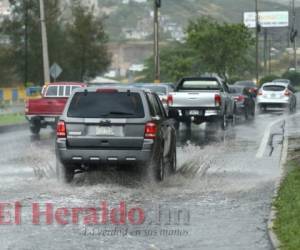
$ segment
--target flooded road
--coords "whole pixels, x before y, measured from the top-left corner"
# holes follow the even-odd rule
[[[164,183],[158,184],[149,181],[140,174],[140,170],[136,168],[121,170],[115,168],[81,174],[77,176],[72,185],[64,185],[56,180],[55,167],[54,133],[50,130],[43,131],[39,137],[31,136],[27,129],[0,134],[0,151],[1,201],[13,204],[18,201],[21,205],[19,225],[15,225],[15,207],[8,204],[5,209],[6,214],[2,214],[2,222],[11,219],[12,225],[0,225],[1,249],[223,249],[271,249],[267,233],[267,221],[270,209],[274,185],[280,174],[280,160],[283,137],[286,127],[290,128],[289,134],[296,130],[300,121],[300,116],[286,117],[287,123],[283,121],[285,117],[281,112],[272,112],[259,115],[251,122],[238,121],[236,127],[231,127],[225,132],[207,125],[193,126],[189,132],[183,125],[178,132],[178,172],[174,175],[170,175]],[[85,225],[84,215],[79,215],[75,224],[71,208],[95,208],[99,217],[103,216],[103,204],[107,204],[108,222],[97,225]],[[111,221],[111,209],[120,207],[120,202],[126,204],[126,221],[117,225]],[[40,225],[35,225],[33,211],[40,211]],[[267,132],[271,138],[264,146],[264,138]],[[39,210],[34,210],[33,203],[39,203]],[[66,223],[60,223],[59,217],[67,218]],[[51,224],[46,222],[47,215],[52,218]],[[143,222],[139,221],[141,214],[145,217]],[[46,203],[50,204],[52,209],[47,210]],[[278,122],[266,129],[276,120]],[[122,217],[120,212],[117,219]]]

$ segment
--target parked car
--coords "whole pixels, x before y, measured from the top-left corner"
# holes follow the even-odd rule
[[[45,128],[49,126],[55,127],[59,117],[62,113],[64,109],[66,102],[72,91],[78,88],[86,86],[84,83],[66,82],[58,82],[45,85],[42,90],[42,97],[37,99],[29,99],[25,104],[25,115],[30,124],[30,129],[33,134],[39,134],[41,128]]]
[[[276,82],[277,83],[272,82],[271,83],[267,83],[263,84],[258,93],[257,102],[259,108],[264,111],[271,107],[272,108],[276,107],[277,108],[288,108],[290,112],[294,112],[296,109],[296,105],[297,101],[294,88],[290,85],[286,83]]]
[[[206,122],[212,122],[219,121],[223,130],[228,126],[228,120],[234,119],[235,115],[234,111],[235,107],[234,108],[235,103],[229,92],[229,89],[226,83],[219,78],[215,77],[188,77],[180,80],[174,92],[170,93],[169,108],[170,115],[175,118],[179,122],[184,122],[189,126],[192,122],[199,124]]]
[[[234,99],[236,103],[235,108],[236,106],[236,110],[235,110],[237,115],[244,116],[247,121],[251,115],[253,118],[255,115],[255,102],[254,98],[252,94],[247,87],[231,86],[230,89],[230,93],[231,95]]]
[[[159,97],[166,111],[168,112],[168,108],[170,100],[170,93],[174,91],[174,87],[171,86],[173,85],[165,84],[151,84],[147,83],[149,84],[142,84],[136,85],[137,87],[147,89],[157,94]]]
[[[71,182],[76,172],[88,170],[96,166],[115,164],[119,165],[128,164],[135,164],[148,169],[155,178],[160,181],[164,179],[166,167],[170,167],[172,171],[176,171],[176,133],[173,120],[169,119],[158,97],[155,93],[141,89],[129,87],[93,87],[76,90],[71,96],[57,126],[57,138],[56,142],[57,154],[58,171],[66,182]]]
[[[250,94],[251,94],[255,97],[257,96],[257,92],[258,88],[256,84],[252,81],[238,81],[234,83],[234,86],[244,87],[249,89]]]

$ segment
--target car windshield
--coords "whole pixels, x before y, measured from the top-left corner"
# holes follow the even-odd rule
[[[230,87],[230,93],[235,94],[239,94],[243,93],[243,88],[237,87]]]
[[[74,95],[69,107],[68,112],[68,117],[79,118],[142,118],[145,116],[144,111],[143,104],[139,93],[118,93],[120,92],[113,93],[83,92],[79,92]]]
[[[249,87],[254,88],[252,87],[256,87],[255,83],[251,82],[236,82],[235,85],[240,86]]]
[[[278,92],[283,91],[287,88],[283,86],[273,85],[266,85],[268,86],[264,86],[263,89],[265,91],[273,91]]]

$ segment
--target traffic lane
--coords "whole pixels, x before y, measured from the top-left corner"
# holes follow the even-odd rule
[[[174,248],[207,249],[268,249],[269,245],[266,232],[266,220],[271,200],[273,183],[277,176],[280,144],[271,158],[254,160],[256,151],[265,126],[272,119],[272,115],[264,114],[263,119],[227,130],[222,140],[211,142],[204,146],[197,145],[190,143],[178,148],[178,156],[181,169],[177,174],[169,177],[164,183],[153,185],[135,178],[133,171],[115,171],[88,173],[77,178],[77,183],[71,186],[61,184],[56,181],[54,171],[54,141],[49,131],[43,132],[40,138],[30,137],[28,132],[12,133],[0,138],[2,151],[7,143],[11,145],[6,150],[14,153],[5,155],[1,161],[1,173],[6,172],[6,178],[11,177],[4,185],[0,184],[2,200],[19,200],[24,207],[23,216],[23,225],[15,227],[7,226],[0,227],[4,248],[23,249],[39,248],[42,244],[47,243],[46,249],[62,248],[67,249],[90,249],[100,245],[104,248],[113,249],[131,248],[136,249],[170,249]],[[106,200],[113,206],[122,200],[126,201],[129,207],[137,205],[143,208],[146,214],[150,215],[158,204],[165,206],[166,210],[176,207],[189,210],[191,217],[191,223],[187,226],[175,226],[188,231],[188,237],[167,237],[153,236],[141,237],[129,235],[117,238],[83,234],[84,225],[52,226],[32,226],[30,221],[31,217],[31,203],[37,201],[41,203],[52,202],[57,207],[96,206],[101,200]],[[235,133],[234,139],[227,138],[227,133]],[[144,227],[156,231],[152,225],[143,225]],[[16,240],[15,234],[22,235]],[[137,228],[131,227],[133,231]]]

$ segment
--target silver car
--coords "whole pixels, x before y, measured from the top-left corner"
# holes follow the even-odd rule
[[[291,85],[287,83],[277,82],[276,83],[272,82],[273,83],[266,83],[259,89],[257,97],[257,101],[258,107],[262,110],[266,111],[268,107],[269,108],[286,108],[291,112],[295,112],[297,100],[295,94],[295,90]]]

